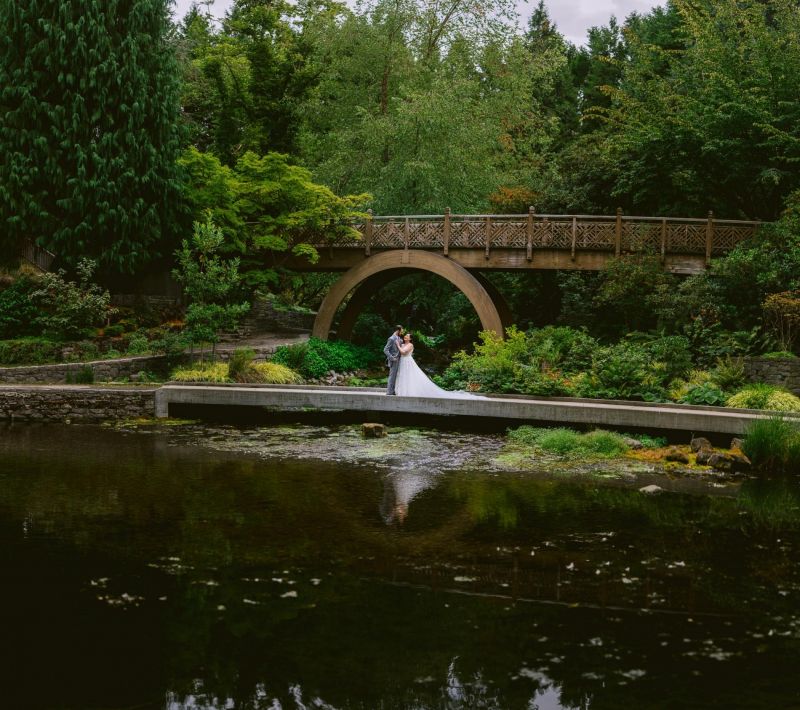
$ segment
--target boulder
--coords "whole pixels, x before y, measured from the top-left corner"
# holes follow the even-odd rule
[[[638,450],[644,448],[644,446],[641,441],[630,437],[624,437],[623,441],[630,449],[634,450]]]
[[[387,436],[387,428],[384,424],[378,423],[362,423],[362,435],[367,438],[379,438]]]
[[[744,440],[740,438],[732,438],[729,448],[733,450],[741,450],[744,442]]]
[[[734,462],[734,457],[727,453],[715,452],[708,459],[708,465],[717,470],[725,472],[730,472],[733,470]]]
[[[685,464],[689,464],[689,459],[687,455],[677,447],[673,446],[668,448],[664,458],[668,461],[676,462]]]
[[[690,445],[692,452],[697,452],[701,451],[705,449],[712,449],[713,447],[711,443],[707,438],[703,437],[696,437],[691,440]]]
[[[709,465],[709,460],[715,453],[713,449],[702,449],[697,452],[696,457],[696,463],[700,465]]]
[[[740,471],[749,470],[751,467],[751,460],[739,450],[735,450],[730,452],[729,456],[731,457],[733,471]]]
[[[646,486],[639,489],[639,492],[648,495],[656,495],[662,493],[664,489],[657,485],[652,484],[647,486]]]

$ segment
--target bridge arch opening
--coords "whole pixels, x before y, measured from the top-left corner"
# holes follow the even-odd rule
[[[392,250],[371,256],[350,269],[335,283],[321,304],[312,331],[314,337],[328,339],[333,328],[336,315],[348,295],[352,295],[342,311],[337,332],[339,339],[349,339],[358,316],[376,292],[391,281],[413,272],[428,272],[443,278],[464,294],[476,312],[483,330],[491,330],[502,335],[511,323],[510,311],[501,295],[483,275],[471,273],[455,262],[441,255],[423,251]]]

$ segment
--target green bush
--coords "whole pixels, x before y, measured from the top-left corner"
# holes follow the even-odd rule
[[[96,265],[93,261],[86,259],[80,261],[77,267],[79,282],[65,280],[66,273],[61,269],[56,273],[47,273],[42,276],[37,290],[32,293],[32,297],[43,312],[39,319],[45,334],[64,339],[80,337],[87,334],[90,329],[99,325],[116,311],[110,307],[110,293],[91,281]]]
[[[773,417],[769,419],[754,421],[746,430],[743,446],[743,451],[750,459],[753,465],[758,467],[780,471],[800,472],[800,422],[791,421],[781,417]]]
[[[147,335],[141,332],[136,332],[129,338],[127,346],[127,355],[142,355],[148,353],[151,349],[150,343],[147,337]]]
[[[255,353],[252,349],[244,349],[236,349],[230,356],[228,363],[228,376],[230,380],[237,382],[246,382],[246,375],[252,366]]]
[[[668,370],[662,363],[652,362],[650,354],[644,347],[623,342],[596,351],[590,372],[577,387],[578,393],[582,396],[606,399],[628,399],[650,401],[662,401],[666,395],[664,383],[668,375]]]
[[[783,359],[796,359],[799,357],[797,355],[791,352],[787,351],[776,351],[774,352],[768,352],[761,355],[760,357],[767,359],[774,359],[778,360]]]
[[[307,343],[279,347],[271,358],[272,362],[283,365],[300,372],[305,378],[314,379],[322,377],[330,371],[343,372],[367,368],[378,364],[383,358],[383,353],[342,341],[325,341],[311,337]]]
[[[725,357],[718,359],[712,373],[713,382],[719,386],[723,391],[734,391],[742,386],[746,381],[746,376],[744,362],[741,357],[733,357],[729,355]]]
[[[32,365],[58,362],[61,358],[61,343],[43,338],[35,338],[34,337],[0,341],[0,365],[8,366],[19,365]]]
[[[757,383],[746,387],[727,399],[726,406],[734,408],[740,408],[787,412],[800,412],[800,398],[783,389],[772,385]]]
[[[584,434],[565,428],[538,428],[527,426],[523,426],[508,432],[508,440],[513,445],[530,447],[535,450],[572,458],[583,457],[598,457],[605,458],[619,456],[627,452],[629,448],[622,435],[604,430],[597,430]]]
[[[678,399],[679,402],[693,405],[724,406],[726,402],[726,397],[723,391],[718,387],[711,383],[703,383],[701,384],[691,385],[683,396]]]
[[[0,291],[0,339],[10,339],[38,335],[41,331],[41,325],[39,319],[41,312],[34,303],[33,295],[38,289],[39,285],[38,280],[27,276],[17,277],[9,286]]]
[[[90,384],[94,383],[94,374],[93,369],[89,366],[85,366],[78,369],[75,373],[74,378],[74,382],[77,384]]]
[[[213,363],[197,363],[193,366],[183,367],[175,369],[171,376],[172,380],[180,382],[200,382],[223,383],[229,382],[228,371],[228,367],[226,363],[217,362]]]

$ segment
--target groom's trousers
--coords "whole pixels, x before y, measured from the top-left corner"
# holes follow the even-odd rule
[[[392,361],[388,361],[389,368],[389,372],[386,395],[395,395],[395,386],[400,359],[399,357]]]

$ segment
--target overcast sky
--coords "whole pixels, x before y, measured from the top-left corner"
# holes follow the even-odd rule
[[[663,0],[546,0],[551,17],[562,33],[575,44],[585,44],[586,31],[593,26],[606,24],[613,14],[621,21],[632,11],[646,12],[657,5],[663,4]],[[523,24],[526,24],[533,7],[539,0],[524,1],[518,0],[517,6]],[[215,16],[222,17],[234,0],[215,0],[212,11]],[[176,14],[180,19],[191,5],[193,0],[176,0]]]

